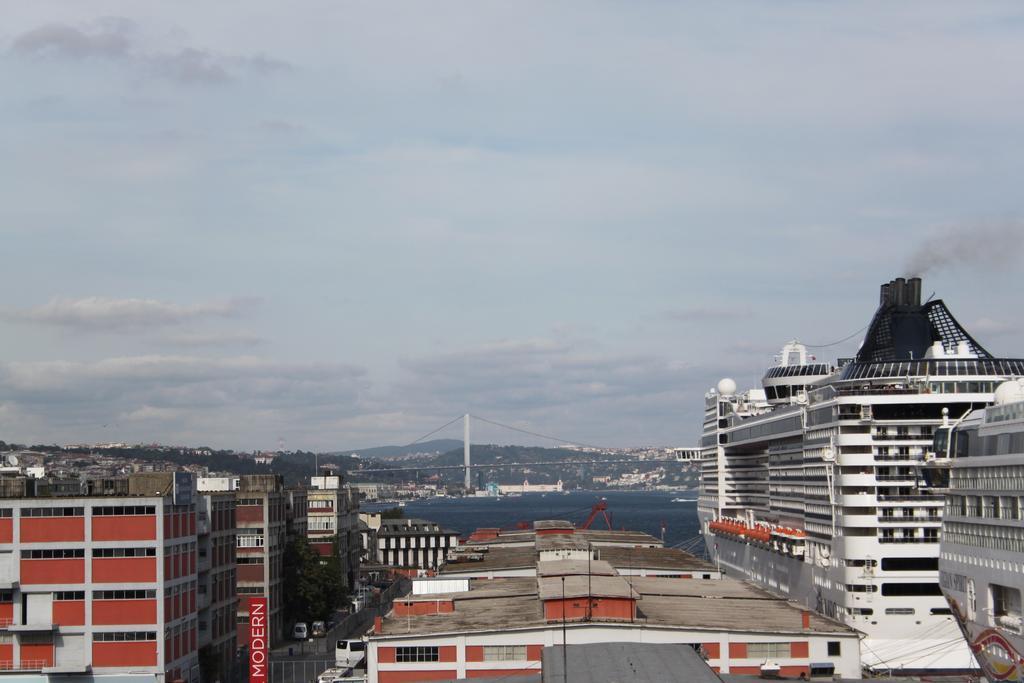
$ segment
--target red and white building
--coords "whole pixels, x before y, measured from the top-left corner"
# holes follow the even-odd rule
[[[286,542],[287,514],[290,497],[284,487],[281,475],[243,475],[239,477],[211,477],[199,479],[199,489],[205,493],[233,491],[235,496],[237,529],[236,544],[236,591],[238,598],[236,614],[237,643],[247,643],[249,638],[248,597],[267,597],[267,623],[269,647],[276,647],[284,638],[284,611],[283,560]]]
[[[190,473],[135,474],[129,478],[58,486],[64,482],[31,481],[23,477],[5,477],[0,488],[0,669],[12,677],[39,680],[41,675],[78,674],[75,680],[117,678],[119,683],[150,681],[198,681],[197,532],[195,483]]]
[[[500,542],[501,533],[491,535],[490,543],[470,543],[434,578],[415,580],[412,595],[397,599],[390,614],[376,622],[367,650],[369,683],[393,683],[470,678],[494,678],[541,673],[543,647],[603,643],[638,643],[673,644],[698,650],[715,672],[756,675],[768,670],[793,678],[811,673],[860,677],[858,632],[744,583],[722,576],[708,564],[681,551],[652,546],[657,540],[643,534],[609,531],[579,535],[561,525],[537,524],[533,548],[525,547],[523,531],[507,546]],[[628,545],[631,538],[640,544],[634,548]]]
[[[229,680],[234,666],[237,646],[236,616],[238,599],[236,593],[236,503],[234,493],[214,492],[198,496],[197,500],[198,582],[198,630],[201,659],[210,666],[210,671],[203,671],[204,680]]]
[[[307,492],[307,536],[310,544],[321,556],[326,557],[336,551],[349,589],[355,586],[359,573],[361,546],[358,525],[358,495],[352,488],[343,485],[343,479],[340,475],[326,474],[310,478],[310,487]]]

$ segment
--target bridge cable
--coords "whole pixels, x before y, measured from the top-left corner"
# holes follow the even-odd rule
[[[576,441],[571,441],[548,435],[538,433],[497,422],[477,415],[471,415],[471,417],[483,422],[529,435],[570,445],[574,445],[601,450],[608,450],[603,447]]]
[[[455,418],[444,425],[424,435],[402,447],[408,447],[416,444],[444,429],[458,421],[464,418],[460,415]]]

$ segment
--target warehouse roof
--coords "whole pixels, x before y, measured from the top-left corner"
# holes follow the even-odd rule
[[[637,596],[637,619],[633,622],[612,621],[623,627],[672,628],[778,633],[830,633],[852,635],[855,631],[838,622],[810,613],[809,630],[802,627],[802,607],[731,578],[709,581],[699,579],[593,576],[589,582],[594,595]],[[470,591],[432,596],[453,600],[454,611],[441,614],[397,617],[389,616],[383,620],[382,635],[391,636],[468,632],[488,632],[527,628],[542,628],[548,625],[544,615],[543,599],[561,598],[561,577],[524,578],[472,580]],[[566,577],[567,597],[587,594],[588,576]]]

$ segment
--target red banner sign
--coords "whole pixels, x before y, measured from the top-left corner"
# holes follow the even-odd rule
[[[263,597],[249,598],[249,627],[250,631],[249,642],[249,683],[266,683],[268,679],[268,650],[267,646],[268,632],[267,598]]]

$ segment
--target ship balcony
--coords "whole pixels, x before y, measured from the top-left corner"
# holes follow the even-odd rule
[[[919,544],[924,543],[939,544],[939,538],[935,537],[917,537],[913,536],[909,537],[896,537],[878,536],[878,542],[884,544]]]
[[[877,517],[874,515],[842,515],[838,521],[841,526],[848,527],[873,527],[877,526]]]
[[[888,443],[899,444],[904,444],[918,442],[922,445],[931,445],[933,438],[933,434],[885,434],[877,432],[871,435],[873,442],[878,445],[884,445]]]
[[[871,487],[875,486],[877,482],[875,473],[863,473],[861,474],[842,474],[839,478],[839,483],[843,486],[854,486]]]
[[[870,467],[874,465],[876,460],[876,456],[870,453],[844,453],[840,452],[838,455],[838,464],[841,466],[851,466]]]
[[[837,446],[871,446],[873,442],[870,434],[842,434],[837,437],[835,442]]]
[[[857,493],[853,494],[842,494],[840,497],[840,503],[844,506],[854,507],[871,506],[876,504],[876,496],[872,493]]]
[[[915,484],[917,480],[916,473],[906,473],[904,474],[879,474],[875,475],[878,482],[898,482],[911,486]]]
[[[878,516],[876,519],[878,524],[901,526],[920,526],[937,527],[941,525],[942,521],[941,517],[937,516]]]
[[[880,494],[876,497],[880,503],[894,502],[895,503],[904,502],[920,504],[933,504],[941,507],[944,503],[944,497],[925,494],[899,494],[895,495],[885,494]]]

